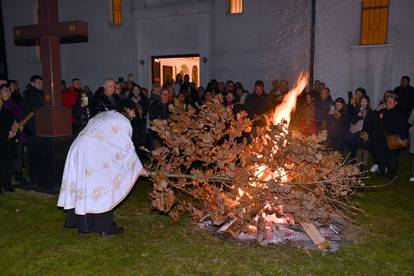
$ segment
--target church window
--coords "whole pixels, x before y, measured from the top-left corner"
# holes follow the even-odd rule
[[[389,0],[363,0],[362,3],[361,33],[360,41],[361,45],[383,44],[387,44],[388,20],[389,4]]]
[[[229,14],[242,14],[243,12],[243,0],[229,0],[228,3],[229,11],[228,9]]]
[[[121,25],[122,23],[122,0],[110,0],[110,19],[112,24],[115,25]]]

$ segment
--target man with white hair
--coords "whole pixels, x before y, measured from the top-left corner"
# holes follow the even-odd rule
[[[116,110],[117,108],[116,103],[113,97],[115,90],[115,80],[111,79],[105,79],[104,84],[103,82],[103,87],[100,87],[94,96],[91,107],[92,113],[93,116],[101,112],[112,110]]]

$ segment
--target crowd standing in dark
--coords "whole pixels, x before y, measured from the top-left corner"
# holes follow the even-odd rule
[[[399,87],[385,92],[383,99],[374,109],[364,88],[360,88],[348,93],[348,102],[342,97],[332,100],[330,88],[316,79],[312,88],[301,96],[290,126],[304,135],[312,135],[325,131],[327,135],[327,146],[342,153],[346,157],[360,164],[363,169],[368,169],[369,160],[373,160],[369,171],[390,179],[397,175],[400,155],[408,146],[410,153],[414,154],[414,127],[408,128],[414,124],[414,89],[410,84],[410,78],[403,75]],[[124,82],[106,78],[102,85],[95,93],[91,92],[88,86],[83,86],[79,78],[73,78],[68,88],[62,80],[63,95],[63,105],[71,110],[72,114],[71,120],[74,138],[78,135],[93,116],[103,111],[116,110],[121,102],[128,100],[136,105],[136,118],[131,122],[133,129],[133,140],[140,157],[145,159],[141,150],[145,148],[151,150],[161,145],[162,141],[149,127],[153,119],[168,119],[172,106],[196,110],[218,94],[223,95],[223,105],[237,113],[244,109],[257,127],[263,123],[264,115],[270,112],[282,101],[284,96],[289,90],[288,80],[274,80],[268,94],[261,79],[254,83],[253,91],[249,93],[240,82],[211,80],[206,87],[197,87],[190,79],[188,75],[177,74],[176,78],[163,85],[154,84],[150,91],[131,80]],[[41,76],[35,75],[30,78],[25,90],[21,93],[17,80],[0,80],[0,157],[0,190],[13,191],[12,180],[28,184],[26,158],[27,140],[36,135],[35,123],[33,118],[23,127],[17,125],[30,113],[44,106],[43,81]],[[414,176],[409,179],[414,183]],[[412,170],[414,174],[414,157]]]

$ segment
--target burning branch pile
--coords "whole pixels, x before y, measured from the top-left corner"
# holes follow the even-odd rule
[[[168,121],[153,121],[153,127],[165,144],[152,152],[152,159],[155,172],[152,176],[154,188],[151,194],[153,208],[178,220],[182,214],[188,214],[197,222],[208,219],[216,226],[228,225],[228,230],[234,238],[243,232],[259,231],[264,228],[279,224],[319,223],[325,225],[340,218],[347,219],[359,209],[347,201],[354,193],[354,189],[362,185],[358,166],[346,163],[339,153],[325,149],[322,136],[302,137],[287,130],[291,112],[294,107],[299,90],[304,88],[303,83],[292,90],[275,112],[274,116],[267,126],[256,129],[256,136],[247,144],[247,138],[252,128],[252,123],[243,112],[233,115],[232,111],[224,107],[220,96],[216,96],[212,102],[207,103],[196,111],[186,111],[178,108],[174,109]],[[296,100],[290,102],[289,95]],[[283,117],[275,116],[283,113]]]

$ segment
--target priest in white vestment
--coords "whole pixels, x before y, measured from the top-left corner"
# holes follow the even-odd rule
[[[85,128],[74,141],[67,155],[58,203],[58,207],[63,207],[67,212],[66,227],[78,228],[80,233],[98,233],[103,236],[117,234],[123,231],[113,220],[113,210],[129,193],[140,176],[146,173],[136,153],[132,139],[132,129],[130,121],[135,115],[135,105],[131,102],[123,102],[120,112],[114,111],[107,111],[98,114],[90,120]]]

